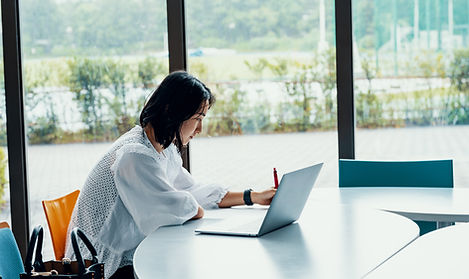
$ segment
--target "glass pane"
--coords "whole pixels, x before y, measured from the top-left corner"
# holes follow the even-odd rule
[[[25,100],[27,124],[28,148],[28,166],[31,225],[41,224],[47,228],[40,200],[54,199],[81,188],[89,172],[113,141],[135,125],[145,98],[154,86],[168,73],[166,13],[166,0],[121,0],[83,1],[25,0],[20,3],[22,50],[24,56]],[[46,260],[53,257],[50,238],[46,235],[45,244],[47,248],[44,252]]]
[[[193,0],[186,3],[188,59],[188,70],[206,83],[216,96],[217,101],[205,120],[203,135],[191,141],[191,171],[199,181],[221,183],[236,191],[251,187],[260,190],[273,185],[273,167],[281,174],[319,162],[326,162],[317,183],[318,187],[337,185],[336,80],[335,69],[334,15],[333,0],[310,1],[253,0],[249,1]]]
[[[3,38],[1,35],[0,40],[0,56],[1,54],[0,61],[0,222],[7,221],[11,227],[10,197],[9,181],[8,162],[7,137],[6,126],[6,115],[5,96],[4,75],[3,52]],[[2,28],[2,23],[0,20],[0,28]],[[0,8],[0,15],[1,13],[1,6]]]
[[[440,0],[434,1],[412,0],[353,0],[353,9],[355,100],[357,125],[356,154],[357,159],[386,160],[454,159],[454,177],[455,187],[463,187],[469,185],[469,151],[467,144],[469,131],[469,0]]]

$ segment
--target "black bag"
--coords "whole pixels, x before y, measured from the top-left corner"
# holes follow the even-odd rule
[[[58,278],[83,279],[104,279],[104,263],[98,263],[96,251],[91,243],[82,230],[78,228],[73,229],[71,233],[71,241],[74,252],[77,259],[75,262],[65,258],[61,261],[51,261],[43,262],[42,257],[43,230],[42,226],[38,225],[34,229],[32,233],[25,261],[25,272],[20,274],[20,279]],[[83,260],[77,241],[78,237],[83,241],[87,248],[91,252],[93,259],[91,260]],[[36,247],[34,263],[32,263],[33,252]]]

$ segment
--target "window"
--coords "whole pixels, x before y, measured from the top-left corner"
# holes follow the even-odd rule
[[[166,4],[164,0],[145,0],[61,1],[48,0],[42,1],[26,0],[20,2],[22,52],[23,56],[25,107],[27,121],[29,194],[30,219],[32,225],[41,224],[47,228],[40,200],[57,198],[82,187],[89,172],[113,141],[136,124],[145,98],[168,71]],[[45,239],[45,258],[52,258],[51,242]]]
[[[466,185],[469,181],[469,176],[466,171],[469,167],[467,141],[469,137],[469,63],[469,2],[457,0],[433,1],[373,0],[353,0],[353,9],[355,101],[357,130],[356,137],[356,159],[389,160],[454,159],[455,185]]]
[[[325,162],[325,166],[317,183],[319,187],[337,185],[337,160],[335,46],[333,1],[323,0],[318,2],[304,1],[229,1],[194,0],[186,2],[186,22],[188,54],[188,71],[197,76],[209,86],[218,99],[204,122],[204,134],[191,142],[191,172],[200,181],[221,183],[237,190],[253,187],[260,189],[273,185],[273,166],[281,174],[319,162]]]

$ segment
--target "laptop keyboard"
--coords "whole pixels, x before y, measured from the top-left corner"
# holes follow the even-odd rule
[[[248,223],[238,224],[232,224],[232,226],[228,227],[227,226],[227,231],[236,232],[252,232],[257,233],[262,223],[262,219],[256,219],[254,220],[246,222]]]

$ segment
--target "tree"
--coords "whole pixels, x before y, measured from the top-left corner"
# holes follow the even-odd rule
[[[65,34],[65,30],[59,9],[56,1],[52,0],[43,0],[39,1],[33,0],[23,0],[21,3],[20,17],[21,21],[21,37],[25,55],[45,55],[50,54],[54,46],[62,44],[61,40]]]
[[[450,74],[451,84],[457,88],[461,92],[465,91],[469,91],[469,48],[464,50],[456,50],[454,53],[454,57],[450,65]]]
[[[113,121],[118,130],[119,134],[122,134],[129,130],[133,125],[135,121],[135,118],[130,116],[127,111],[126,90],[125,86],[127,77],[126,77],[129,70],[129,66],[119,61],[109,59],[104,63],[106,77],[107,81],[106,84],[108,84],[110,89],[113,94],[113,99],[106,98],[106,102],[110,108],[113,115]]]
[[[243,104],[245,103],[245,99],[246,92],[241,90],[237,86],[229,87],[225,87],[220,84],[215,84],[215,90],[217,93],[217,98],[216,105],[211,110],[208,120],[206,132],[210,135],[221,135],[242,134],[240,114],[243,108]]]
[[[294,104],[301,107],[302,114],[300,122],[299,131],[306,131],[310,125],[310,121],[312,109],[312,104],[317,98],[315,95],[314,85],[316,81],[313,78],[312,73],[313,73],[312,69],[316,67],[315,63],[311,65],[307,64],[298,64],[299,68],[295,74],[293,80],[287,81],[284,83],[286,91],[290,96],[294,98]]]
[[[95,60],[87,58],[74,58],[68,61],[68,65],[70,69],[71,74],[68,85],[71,92],[75,93],[75,99],[78,103],[79,109],[82,115],[82,120],[87,128],[87,132],[90,136],[102,133],[102,116],[101,111],[102,103],[102,99],[99,88],[107,83],[105,76],[106,68],[101,60]]]
[[[324,99],[324,110],[323,117],[321,125],[327,127],[325,128],[330,128],[334,126],[336,122],[336,114],[334,108],[334,98],[333,93],[336,86],[336,55],[335,48],[329,48],[319,53],[315,58],[316,62],[315,63],[316,67],[311,68],[313,80],[319,83]],[[318,110],[321,111],[322,107]]]
[[[364,55],[361,61],[361,67],[363,71],[368,82],[368,88],[367,92],[358,92],[356,100],[356,112],[358,125],[361,127],[365,127],[369,128],[378,127],[382,124],[382,115],[383,111],[381,102],[377,95],[373,92],[372,85],[372,81],[376,75],[376,71],[371,64],[370,56]]]
[[[50,71],[42,64],[39,66],[27,65],[25,69],[25,79],[24,88],[26,99],[25,103],[26,111],[27,127],[28,131],[27,133],[28,139],[32,144],[37,143],[52,143],[57,139],[58,125],[58,118],[54,108],[54,104],[52,100],[51,93],[45,90],[47,84],[50,78]],[[34,111],[37,106],[44,108],[45,113],[38,116],[34,114]]]
[[[280,79],[284,78],[288,73],[288,60],[286,59],[277,58],[276,60],[275,58],[275,63],[268,62],[267,65],[267,66],[276,77]]]
[[[429,90],[432,90],[431,79],[435,77],[445,78],[446,75],[444,66],[443,57],[440,53],[435,55],[428,51],[424,51],[421,55],[416,57],[416,61],[418,69],[423,77],[426,79]]]
[[[156,79],[159,75],[167,73],[166,67],[154,57],[146,57],[144,60],[138,63],[138,77],[137,79],[139,84],[142,85],[146,89],[155,87],[157,83]]]
[[[268,60],[264,58],[260,58],[255,63],[253,62],[249,63],[249,61],[245,60],[244,59],[244,63],[253,74],[255,75],[256,79],[261,79],[264,70],[268,65]]]

